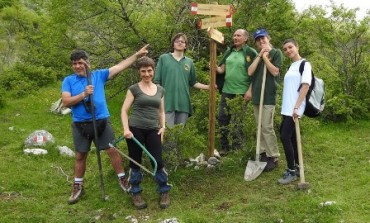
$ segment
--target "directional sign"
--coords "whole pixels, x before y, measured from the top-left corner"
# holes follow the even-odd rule
[[[224,35],[219,31],[210,27],[207,30],[209,37],[219,43],[224,44]]]
[[[199,4],[194,2],[192,3],[191,4],[191,12],[192,14],[207,15],[214,15],[225,16],[234,14],[235,10],[233,6],[231,5],[227,5],[207,4]]]
[[[198,27],[201,29],[207,29],[210,27],[216,28],[217,27],[231,27],[232,25],[232,19],[231,15],[229,15],[225,17],[219,16],[212,17],[201,19],[198,23]]]
[[[217,27],[222,27],[226,26],[226,17],[220,16],[215,16],[217,17],[212,17],[201,19],[198,23],[198,27],[201,29],[208,29],[210,27],[216,28]]]

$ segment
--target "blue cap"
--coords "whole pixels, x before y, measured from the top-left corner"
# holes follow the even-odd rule
[[[263,28],[259,28],[253,35],[253,36],[255,40],[260,37],[268,36],[268,34],[267,30]]]

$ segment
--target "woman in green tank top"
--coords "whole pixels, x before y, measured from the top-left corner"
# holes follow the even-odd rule
[[[152,82],[154,74],[154,62],[151,58],[143,57],[137,60],[137,67],[139,71],[141,80],[137,83],[129,87],[121,112],[121,117],[123,128],[123,134],[126,140],[128,146],[129,156],[139,163],[142,161],[142,148],[132,140],[133,135],[139,142],[145,146],[151,155],[155,158],[158,167],[156,172],[154,178],[157,183],[157,191],[160,195],[160,199],[159,203],[161,208],[167,208],[170,204],[169,192],[172,187],[167,183],[168,175],[164,168],[162,157],[162,142],[165,129],[164,94],[164,90],[161,86],[157,85]],[[129,192],[132,196],[132,200],[135,207],[139,209],[148,207],[141,196],[142,189],[140,186],[143,176],[140,167],[130,160],[130,174],[129,181],[130,187]],[[130,118],[128,115],[131,108]]]

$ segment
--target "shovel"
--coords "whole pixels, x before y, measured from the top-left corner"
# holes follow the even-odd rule
[[[264,65],[263,75],[262,80],[261,92],[259,108],[258,123],[257,141],[256,150],[256,156],[255,161],[250,160],[248,161],[244,175],[244,179],[247,181],[251,181],[257,178],[263,171],[267,164],[268,163],[259,161],[260,151],[261,128],[261,127],[263,107],[266,77],[266,65]]]
[[[298,189],[306,189],[309,187],[309,183],[305,181],[304,169],[303,158],[302,149],[301,138],[300,129],[299,120],[298,117],[295,121],[296,132],[297,146],[299,163],[300,179],[300,181],[297,186]]]

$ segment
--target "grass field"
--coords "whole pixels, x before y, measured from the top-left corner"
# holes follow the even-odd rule
[[[279,168],[271,172],[262,174],[255,181],[247,182],[242,179],[248,158],[241,149],[221,159],[221,164],[215,169],[198,169],[180,167],[170,172],[169,179],[174,188],[171,192],[172,204],[167,210],[160,210],[158,203],[158,196],[155,192],[155,183],[147,173],[144,177],[143,196],[149,205],[147,209],[138,212],[132,205],[129,195],[122,193],[117,183],[117,179],[106,154],[102,153],[105,189],[110,200],[102,201],[95,151],[90,154],[85,177],[86,194],[81,201],[74,205],[68,205],[67,200],[70,194],[73,177],[73,158],[59,155],[56,145],[63,145],[73,148],[70,130],[71,117],[55,115],[49,112],[50,104],[58,99],[58,88],[52,88],[20,100],[9,101],[6,107],[0,110],[0,127],[1,131],[0,150],[0,222],[126,222],[135,222],[128,217],[134,218],[139,222],[160,222],[166,219],[177,218],[179,222],[190,223],[214,222],[287,223],[370,223],[370,121],[342,124],[323,123],[318,120],[306,118],[301,121],[302,138],[305,164],[306,181],[310,184],[309,190],[296,190],[296,184],[281,186],[276,183],[286,167],[283,150],[279,143],[281,158]],[[55,144],[47,147],[49,153],[43,156],[25,155],[23,142],[33,131],[39,129],[48,130],[55,138]],[[122,100],[118,98],[109,102],[114,128],[120,131],[119,110]],[[196,157],[200,152],[207,153],[196,148],[188,148]],[[334,205],[320,206],[325,201],[335,201]]]

